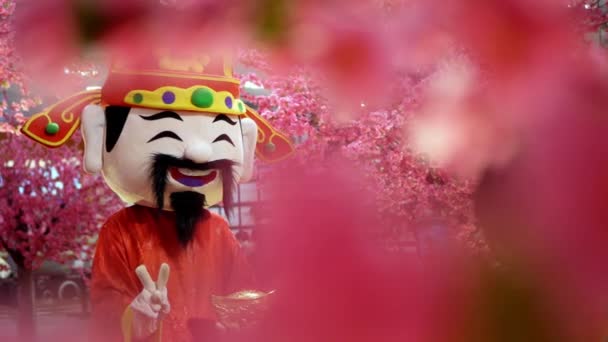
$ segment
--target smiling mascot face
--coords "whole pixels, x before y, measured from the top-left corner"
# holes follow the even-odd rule
[[[126,202],[172,210],[171,195],[181,193],[196,193],[203,196],[205,206],[212,206],[231,196],[232,184],[248,180],[252,174],[257,131],[255,122],[248,118],[240,118],[236,115],[185,111],[178,111],[110,106],[103,108],[97,105],[88,105],[82,115],[82,130],[85,141],[84,167],[86,171],[93,173],[101,171],[108,185]]]

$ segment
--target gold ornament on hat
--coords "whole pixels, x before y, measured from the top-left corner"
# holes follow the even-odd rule
[[[210,61],[210,57],[206,55],[201,56],[192,58],[176,58],[168,56],[164,56],[159,59],[159,66],[161,69],[190,72],[203,73]]]

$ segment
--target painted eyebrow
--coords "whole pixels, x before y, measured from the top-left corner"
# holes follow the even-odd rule
[[[218,121],[224,121],[230,124],[231,125],[236,125],[237,122],[234,121],[230,119],[227,115],[223,114],[221,114],[216,116],[213,122],[214,123]]]
[[[213,142],[213,143],[221,141],[225,141],[229,143],[233,146],[235,146],[235,145],[229,136],[225,134],[222,134],[216,138]]]
[[[184,120],[176,113],[172,111],[164,111],[150,116],[145,116],[139,115],[141,118],[148,121],[157,120],[168,118],[172,118],[180,121]]]
[[[169,131],[162,131],[146,142],[148,143],[163,138],[171,138],[179,141],[183,141],[176,133]]]

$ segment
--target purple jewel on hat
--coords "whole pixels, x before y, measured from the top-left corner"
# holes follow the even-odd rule
[[[228,97],[225,98],[225,103],[227,107],[227,108],[232,109],[233,103],[233,102],[232,98],[228,96]]]
[[[174,102],[175,100],[175,95],[174,93],[170,91],[163,92],[162,99],[165,104],[170,104]]]

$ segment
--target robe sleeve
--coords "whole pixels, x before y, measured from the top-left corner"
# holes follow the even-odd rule
[[[252,289],[256,289],[256,282],[253,270],[244,252],[239,243],[226,224],[225,231],[225,249],[228,254],[225,261],[225,267],[226,284],[224,296],[238,291]]]
[[[123,331],[130,332],[130,325],[133,315],[128,306],[139,292],[139,285],[133,268],[129,261],[130,249],[125,243],[124,228],[115,223],[111,218],[100,231],[93,263],[91,287],[90,289],[92,309],[92,341],[128,341],[131,337],[123,335]]]

